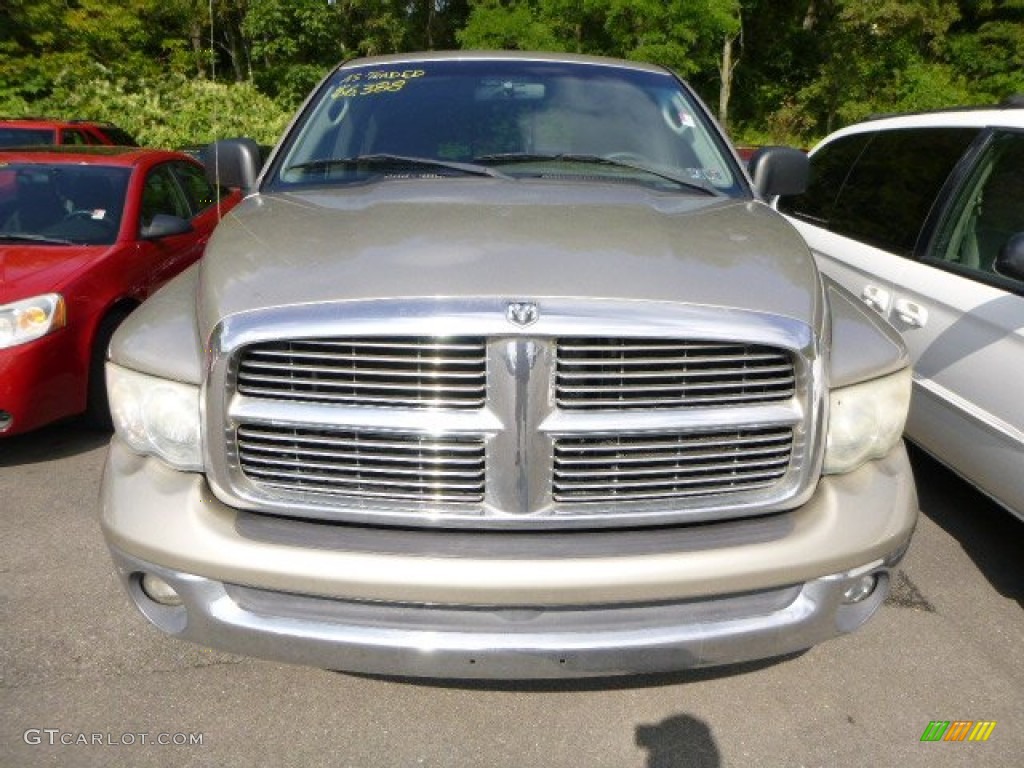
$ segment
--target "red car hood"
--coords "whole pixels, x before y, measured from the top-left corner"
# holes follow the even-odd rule
[[[74,275],[110,251],[115,246],[61,246],[0,243],[0,305],[58,290]]]

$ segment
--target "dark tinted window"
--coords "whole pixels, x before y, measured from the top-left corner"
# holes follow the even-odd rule
[[[146,180],[143,192],[141,216],[141,225],[145,227],[149,226],[157,214],[162,214],[174,216],[187,220],[191,218],[191,214],[179,188],[172,176],[170,168],[166,165],[162,165],[151,171]]]
[[[874,134],[855,134],[838,139],[821,148],[811,158],[809,185],[805,193],[798,195],[781,197],[777,206],[779,210],[822,227],[828,227],[837,199],[849,172]]]
[[[172,168],[187,197],[193,215],[197,214],[214,204],[219,197],[223,197],[225,193],[221,192],[218,196],[218,190],[205,177],[203,170],[194,166],[184,163],[174,163]]]
[[[117,126],[109,125],[104,125],[99,128],[113,144],[123,146],[138,146],[138,142],[133,136]]]
[[[925,221],[943,185],[979,131],[974,128],[926,128],[884,131],[864,136],[848,137],[824,148],[811,158],[812,182],[806,194],[780,201],[779,209],[835,232],[901,255],[912,254]]]
[[[78,130],[70,129],[64,129],[63,134],[62,143],[72,145],[83,145],[92,143],[84,133]]]
[[[4,127],[0,129],[0,147],[12,147],[36,145],[45,145],[55,143],[55,131],[51,129],[36,129]]]
[[[1002,133],[996,135],[986,148],[954,201],[937,237],[931,256],[970,276],[983,279],[1002,278],[996,267],[996,259],[1012,236],[1024,231],[1024,133]]]
[[[978,132],[977,128],[897,130],[878,133],[854,167],[841,190],[829,227],[836,232],[901,255],[912,254],[920,232],[941,188]]]

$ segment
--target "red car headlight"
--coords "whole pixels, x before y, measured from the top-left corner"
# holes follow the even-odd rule
[[[59,294],[54,293],[42,295],[0,306],[0,349],[17,346],[37,339],[63,327],[66,323],[66,308],[64,298]]]

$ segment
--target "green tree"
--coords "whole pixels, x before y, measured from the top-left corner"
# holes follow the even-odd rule
[[[469,17],[465,28],[456,34],[462,48],[473,49],[534,50],[555,51],[569,50],[563,40],[559,39],[544,12],[543,3],[526,0],[477,0],[471,1]]]
[[[449,50],[457,47],[456,33],[464,26],[469,13],[469,0],[410,0],[406,3],[407,11],[406,36],[404,43],[405,50]]]
[[[0,113],[109,118],[131,126],[140,136],[194,143],[210,132],[219,99],[252,122],[254,132],[266,138],[267,126],[294,107],[336,62],[357,56],[440,48],[534,49],[616,56],[668,65],[687,78],[710,104],[717,101],[720,119],[746,140],[806,142],[870,113],[999,101],[1024,89],[1024,0],[333,0],[27,0],[0,1]],[[235,100],[257,102],[273,119],[264,120]],[[194,111],[173,94],[186,93],[200,105]],[[196,121],[163,110],[193,111]],[[209,89],[203,82],[239,84]]]
[[[997,103],[1012,95],[1024,93],[1024,0],[1006,0],[999,2],[984,0],[980,2],[961,2],[961,21],[954,24],[949,42],[949,58],[955,70],[970,82],[973,95],[978,102]]]
[[[262,91],[289,104],[297,104],[329,67],[341,60],[346,55],[346,44],[343,34],[345,20],[341,8],[329,5],[321,0],[249,0],[247,12],[240,27],[254,61],[253,80]]]
[[[482,48],[569,51],[614,56],[663,64],[686,76],[702,68],[716,68],[723,39],[738,29],[737,0],[477,0],[470,4],[470,13],[466,26],[458,35],[460,43],[466,48]]]
[[[0,16],[0,98],[32,100],[48,95],[57,77],[66,72],[100,72],[115,76],[135,76],[158,75],[167,71],[174,59],[176,41],[187,25],[186,9],[178,3],[166,3],[161,0],[128,0],[120,4],[94,0],[63,2],[59,0],[7,0]]]

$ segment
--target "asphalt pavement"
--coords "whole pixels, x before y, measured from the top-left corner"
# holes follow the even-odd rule
[[[97,495],[107,438],[71,424],[0,442],[0,767],[46,766],[268,766],[588,768],[758,766],[997,766],[1024,766],[1024,525],[917,451],[912,452],[923,514],[889,602],[858,632],[782,660],[669,676],[535,684],[428,683],[354,676],[227,655],[164,637],[137,615],[116,579],[97,524]],[[986,741],[921,741],[931,722],[993,723]]]

